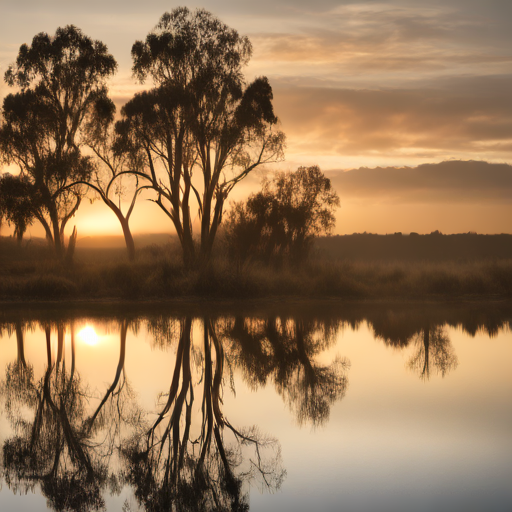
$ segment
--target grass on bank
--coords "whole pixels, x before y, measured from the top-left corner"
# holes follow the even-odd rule
[[[191,297],[242,299],[281,297],[364,299],[434,299],[467,297],[512,298],[512,258],[493,261],[439,262],[361,262],[324,260],[318,256],[301,267],[272,268],[255,262],[238,267],[221,258],[216,258],[207,272],[188,271],[182,266],[179,250],[174,246],[150,246],[139,250],[136,260],[129,263],[122,249],[103,249],[77,250],[73,267],[67,268],[53,259],[45,246],[20,247],[3,239],[0,248],[0,300],[123,299],[131,300],[152,299],[169,299]]]

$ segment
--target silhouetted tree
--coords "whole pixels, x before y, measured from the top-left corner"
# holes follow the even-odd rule
[[[280,260],[286,255],[294,262],[301,262],[307,257],[314,238],[320,234],[330,232],[335,225],[334,209],[339,206],[339,197],[332,187],[329,179],[325,177],[317,166],[299,168],[295,173],[277,173],[272,179],[264,181],[262,191],[249,197],[246,203],[236,203],[230,213],[226,231],[231,256],[241,262],[245,261],[250,255],[258,255],[268,261],[276,257]]]
[[[105,98],[97,102],[85,126],[85,144],[91,148],[97,158],[89,181],[80,181],[69,186],[86,185],[96,192],[104,203],[110,208],[120,222],[122,228],[129,259],[134,261],[135,255],[135,243],[130,229],[129,222],[132,213],[138,196],[142,189],[139,185],[139,178],[136,173],[141,170],[142,162],[138,154],[128,151],[114,131],[114,125],[115,105],[111,100]],[[122,202],[126,194],[127,187],[123,185],[123,181],[130,180],[130,192],[131,198],[127,211],[123,213]],[[136,171],[130,177],[130,171]]]
[[[58,29],[53,37],[41,32],[33,38],[31,47],[25,44],[20,47],[16,62],[10,66],[5,75],[8,85],[21,87],[21,92],[10,94],[3,101],[3,118],[0,128],[0,152],[8,163],[14,163],[19,167],[21,175],[34,185],[37,198],[36,218],[43,225],[48,240],[53,244],[58,255],[64,256],[64,228],[79,207],[83,193],[80,187],[67,187],[74,182],[89,179],[92,169],[91,159],[81,153],[81,133],[84,121],[97,101],[104,101],[107,93],[105,80],[116,71],[117,63],[100,41],[93,41],[73,25]]]
[[[134,75],[143,83],[148,77],[154,81],[155,88],[137,95],[122,108],[123,119],[117,125],[118,133],[123,136],[134,152],[139,152],[146,160],[146,172],[141,174],[156,193],[155,201],[173,223],[182,246],[184,262],[186,266],[205,266],[208,262],[222,217],[225,200],[236,185],[259,165],[282,159],[284,135],[274,129],[277,122],[272,105],[272,90],[266,77],[257,78],[246,87],[241,70],[251,56],[251,43],[205,10],[190,11],[184,6],[162,16],[159,23],[143,42],[137,40],[132,49]],[[193,226],[193,204],[197,204],[201,226],[199,251],[196,250]]]
[[[14,234],[20,244],[26,230],[32,223],[35,217],[37,195],[32,184],[24,176],[14,176],[8,173],[4,173],[0,178],[0,219],[5,219],[9,225],[14,224]]]

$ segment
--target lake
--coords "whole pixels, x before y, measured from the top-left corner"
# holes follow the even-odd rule
[[[4,305],[0,315],[0,479],[0,511],[190,511],[195,510],[308,511],[512,511],[512,304],[506,302],[431,304],[353,304],[335,301],[274,303],[216,304],[196,303]]]

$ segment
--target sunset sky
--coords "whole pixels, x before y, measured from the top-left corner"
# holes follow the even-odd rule
[[[430,231],[438,229],[444,232],[512,232],[512,168],[481,165],[468,169],[478,180],[466,180],[465,166],[422,168],[440,171],[414,180],[404,189],[402,176],[385,169],[363,175],[362,167],[412,167],[452,160],[512,163],[512,2],[508,0],[390,0],[386,2],[317,0],[204,1],[200,3],[126,0],[122,1],[2,0],[0,11],[0,75],[15,59],[20,45],[42,31],[54,34],[56,27],[74,23],[90,37],[104,41],[119,63],[119,71],[110,84],[110,92],[119,106],[141,88],[131,76],[131,45],[145,37],[163,13],[179,5],[206,8],[251,40],[254,54],[246,73],[247,79],[266,74],[273,88],[275,109],[287,138],[285,170],[316,163],[333,179],[342,201],[335,233]],[[82,207],[75,220],[81,236],[97,232],[122,234],[114,215],[99,203]],[[144,201],[137,205],[133,225],[135,231],[172,231],[169,224],[150,202]],[[260,173],[241,186],[239,197],[259,188]],[[341,179],[338,171],[352,169],[351,180]],[[2,79],[0,98],[11,92]]]

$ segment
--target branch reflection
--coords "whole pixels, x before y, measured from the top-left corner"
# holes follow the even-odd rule
[[[248,510],[248,485],[257,480],[270,492],[278,490],[286,474],[282,467],[279,443],[274,439],[261,435],[256,427],[245,429],[236,429],[224,415],[222,398],[225,356],[223,346],[217,334],[214,322],[208,318],[202,320],[202,357],[198,357],[194,352],[192,341],[192,317],[187,317],[181,320],[176,360],[166,401],[155,420],[146,431],[134,437],[123,451],[127,464],[127,479],[134,488],[137,499],[146,511],[175,510]],[[200,421],[195,423],[193,419],[200,404]],[[162,334],[166,333],[168,325],[162,323]],[[196,405],[196,394],[201,397]]]
[[[440,326],[434,326],[426,325],[422,332],[416,334],[412,339],[416,349],[408,364],[409,368],[416,372],[424,380],[428,380],[433,369],[443,377],[451,370],[457,367],[458,361],[445,329]]]
[[[285,311],[254,315],[238,313],[231,316],[207,314],[199,318],[183,311],[173,316],[164,312],[103,319],[102,327],[114,335],[115,358],[99,392],[91,390],[84,368],[94,374],[75,350],[75,320],[49,315],[37,321],[18,316],[11,319],[4,316],[0,322],[0,332],[9,334],[15,344],[12,360],[5,364],[5,379],[0,385],[0,394],[11,431],[3,442],[1,477],[14,493],[40,492],[47,500],[49,508],[60,511],[106,510],[106,496],[128,489],[131,502],[126,504],[125,510],[248,510],[251,485],[272,493],[280,488],[285,476],[278,440],[260,431],[257,425],[244,427],[229,419],[233,415],[223,402],[241,381],[253,390],[272,386],[300,425],[319,427],[327,422],[332,408],[347,393],[350,362],[334,353],[341,328],[356,329],[364,321],[387,346],[409,352],[406,365],[424,381],[436,374],[446,376],[458,366],[448,327],[461,327],[472,336],[481,330],[491,335],[510,327],[510,315],[496,309],[489,315],[422,307],[352,309],[348,306],[333,311]],[[131,335],[144,330],[159,358],[170,357],[168,373],[155,375],[155,383],[164,379],[164,392],[156,408],[142,407],[130,379]],[[134,375],[143,367],[152,372],[152,361],[134,358]],[[38,344],[44,362],[31,359],[32,343]],[[25,338],[32,340],[29,350],[25,345]]]
[[[153,422],[148,423],[147,414],[142,411],[127,378],[125,368],[129,323],[126,319],[119,323],[119,358],[112,380],[97,400],[81,380],[76,363],[74,323],[45,323],[41,325],[46,349],[45,370],[39,379],[35,379],[33,368],[25,360],[24,332],[21,321],[11,328],[16,334],[17,358],[6,366],[6,381],[0,386],[13,435],[4,442],[2,475],[8,487],[15,493],[41,492],[53,510],[105,510],[105,492],[118,493],[126,484],[131,486],[139,506],[146,511],[168,510],[170,505],[180,510],[204,510],[248,510],[248,489],[255,484],[270,492],[279,489],[286,473],[282,466],[279,441],[259,432],[258,427],[238,428],[225,417],[223,406],[226,354],[215,321],[205,316],[201,321],[202,334],[200,347],[192,341],[194,323],[191,317],[153,323],[148,330],[155,335],[155,343],[176,345],[173,371],[169,376],[170,386],[166,398]],[[66,354],[65,332],[70,332],[70,354]]]
[[[414,346],[414,351],[406,366],[424,380],[429,380],[433,372],[444,377],[451,371],[456,369],[458,365],[458,360],[444,324],[438,323],[435,319],[431,319],[427,312],[414,315],[388,313],[373,321],[373,329],[376,337],[381,339],[388,345],[396,348],[403,349],[410,346]]]

